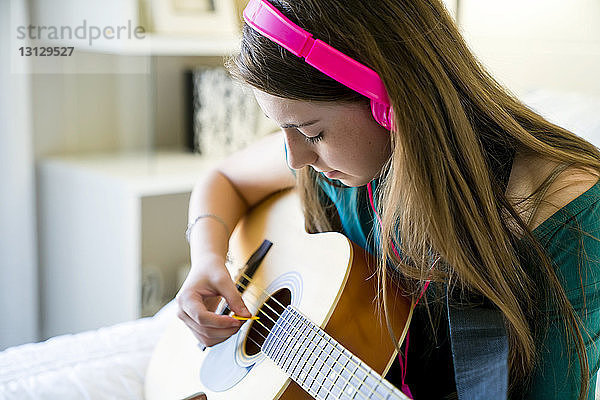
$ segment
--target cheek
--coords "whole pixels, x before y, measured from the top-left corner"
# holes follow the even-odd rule
[[[340,169],[352,175],[363,175],[373,173],[378,167],[380,163],[376,151],[373,150],[370,144],[363,142],[347,146],[331,155],[328,161],[329,161],[331,168],[336,166]]]
[[[367,118],[357,118],[349,120],[337,127],[335,134],[330,136],[327,148],[321,155],[322,159],[328,163],[330,167],[343,167],[349,172],[356,174],[370,174],[378,172],[388,158],[390,153],[390,133],[375,122],[371,121]]]
[[[366,143],[363,148],[363,152],[366,158],[364,166],[368,171],[369,174],[378,174],[391,155],[391,143],[389,139],[389,133],[385,131],[385,134],[376,137]]]

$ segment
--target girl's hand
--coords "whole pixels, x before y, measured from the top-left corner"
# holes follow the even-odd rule
[[[208,255],[193,264],[191,269],[176,297],[178,308],[177,315],[190,329],[199,342],[206,346],[211,346],[222,342],[238,331],[244,321],[239,321],[227,315],[218,315],[214,312],[221,298],[224,297],[230,309],[237,315],[249,318],[251,315],[245,306],[241,297],[225,266],[225,261],[223,257],[216,255]]]

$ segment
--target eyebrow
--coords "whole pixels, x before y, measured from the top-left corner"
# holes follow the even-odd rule
[[[304,122],[300,124],[285,124],[281,125],[281,128],[287,129],[290,128],[300,128],[311,125],[315,124],[320,121],[317,119],[313,119],[312,121]],[[272,118],[268,116],[266,112],[263,111],[263,114],[269,119],[271,119]]]
[[[290,123],[291,124],[285,124],[281,125],[281,128],[299,128],[315,124],[316,123],[320,121],[318,120],[314,120],[310,121],[298,124],[294,124]]]

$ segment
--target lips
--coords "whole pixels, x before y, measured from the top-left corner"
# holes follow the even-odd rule
[[[317,173],[321,173],[330,179],[334,179],[342,175],[342,172],[341,172],[337,170],[329,170],[331,171],[320,170],[314,167],[313,168]]]
[[[339,171],[335,170],[332,171],[324,172],[324,174],[327,178],[331,179],[335,179],[340,173]]]

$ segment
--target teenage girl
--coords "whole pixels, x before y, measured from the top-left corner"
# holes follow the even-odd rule
[[[386,377],[416,399],[449,398],[487,398],[498,389],[510,398],[547,399],[593,399],[600,354],[600,243],[597,237],[600,227],[600,151],[593,145],[536,114],[495,81],[469,51],[452,20],[438,0],[251,0],[246,12],[240,53],[228,61],[229,72],[237,79],[252,87],[262,111],[282,129],[222,163],[195,186],[189,206],[189,234],[192,268],[177,297],[180,316],[201,343],[211,347],[238,331],[243,322],[210,312],[222,296],[237,315],[250,316],[225,267],[228,240],[233,228],[249,209],[274,192],[295,186],[301,197],[307,226],[313,231],[338,230],[379,258],[379,272],[393,275],[408,295],[419,299],[410,328],[410,345],[402,348],[402,367],[394,366]],[[319,40],[324,52],[318,56],[314,42],[293,43],[295,33],[285,36],[295,25]]]

